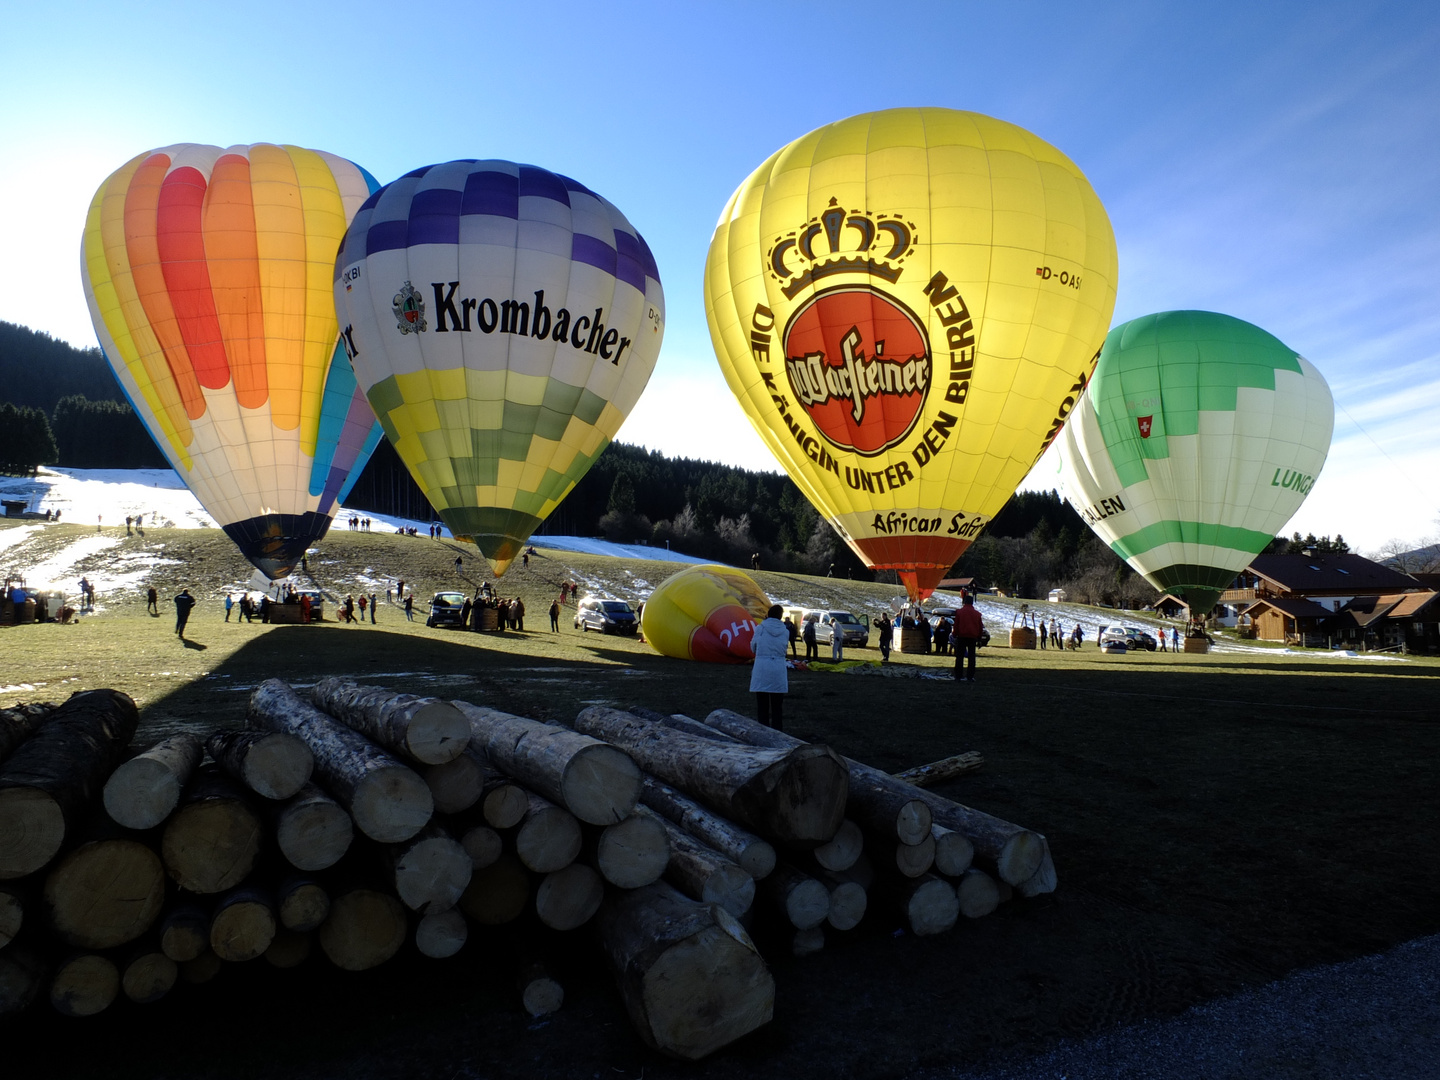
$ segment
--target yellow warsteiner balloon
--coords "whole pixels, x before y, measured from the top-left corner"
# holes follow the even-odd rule
[[[749,646],[756,624],[765,618],[771,602],[756,582],[741,570],[717,565],[692,566],[669,577],[657,587],[643,607],[642,624],[645,639],[660,653],[677,658],[726,663],[742,663],[754,658]]]
[[[1112,228],[1100,201],[1079,169],[1055,148],[1015,125],[973,113],[941,109],[896,109],[853,117],[811,132],[772,155],[733,194],[717,225],[706,265],[706,306],[712,337],[726,379],[759,434],[804,493],[868,566],[899,571],[912,597],[926,597],[1004,503],[1059,431],[1092,372],[1114,308],[1117,258]]]

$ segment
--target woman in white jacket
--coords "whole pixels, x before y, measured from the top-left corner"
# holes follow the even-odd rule
[[[781,619],[783,608],[777,604],[768,609],[767,618],[757,625],[751,639],[751,649],[755,656],[750,685],[751,692],[755,694],[757,703],[757,719],[760,724],[783,731],[783,699],[788,690],[787,664],[786,657],[789,641],[789,633]]]

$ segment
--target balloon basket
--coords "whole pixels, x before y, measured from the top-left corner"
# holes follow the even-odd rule
[[[1184,653],[1207,654],[1210,648],[1210,643],[1206,638],[1195,637],[1184,639]]]
[[[1036,632],[1028,627],[1012,627],[1009,633],[1009,649],[1035,650],[1037,646]]]

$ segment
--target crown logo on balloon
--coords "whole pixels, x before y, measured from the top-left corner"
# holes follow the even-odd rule
[[[766,261],[770,274],[779,282],[786,299],[793,299],[804,288],[824,278],[839,274],[863,274],[895,283],[903,273],[905,257],[914,252],[915,226],[896,214],[873,214],[866,210],[844,209],[833,196],[828,207],[801,227],[777,237],[767,253]]]

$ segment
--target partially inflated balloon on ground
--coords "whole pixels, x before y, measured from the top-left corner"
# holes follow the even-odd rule
[[[1058,432],[1085,385],[1112,314],[1116,284],[1116,247],[1108,217],[1086,178],[1065,155],[1020,127],[974,113],[912,108],[864,114],[818,129],[776,152],[739,187],[722,214],[710,247],[705,276],[706,307],[714,345],[727,381],[758,433],[803,492],[868,566],[898,571],[912,597],[926,597],[1005,502]]]
[[[744,571],[717,565],[690,566],[666,579],[645,602],[641,624],[646,640],[662,654],[676,658],[725,663],[749,662],[754,658],[749,645],[757,623],[765,618],[771,603],[759,585]]]
[[[347,493],[381,434],[337,342],[338,327],[330,285],[335,250],[349,220],[377,183],[357,165],[325,152],[265,144],[230,148],[182,143],[139,155],[104,181],[91,204],[81,249],[85,292],[101,347],[131,403],[166,457],[200,502],[259,569],[272,578],[285,576],[328,528],[336,505]]]
[[[354,369],[387,436],[436,511],[456,536],[472,540],[502,575],[532,533],[582,477],[615,435],[648,381],[660,348],[665,309],[657,269],[647,245],[616,207],[575,181],[539,168],[502,161],[458,161],[416,170],[376,192],[356,215],[335,264],[334,291]]]
[[[1276,535],[1300,507],[1323,467],[1331,440],[1335,406],[1324,378],[1310,362],[1260,327],[1223,314],[1177,310],[1143,317],[1114,328],[1107,338],[1091,384],[1061,435],[1062,475],[1067,497],[1101,538],[1156,588],[1185,598],[1195,616],[1207,613],[1230,582]]]

